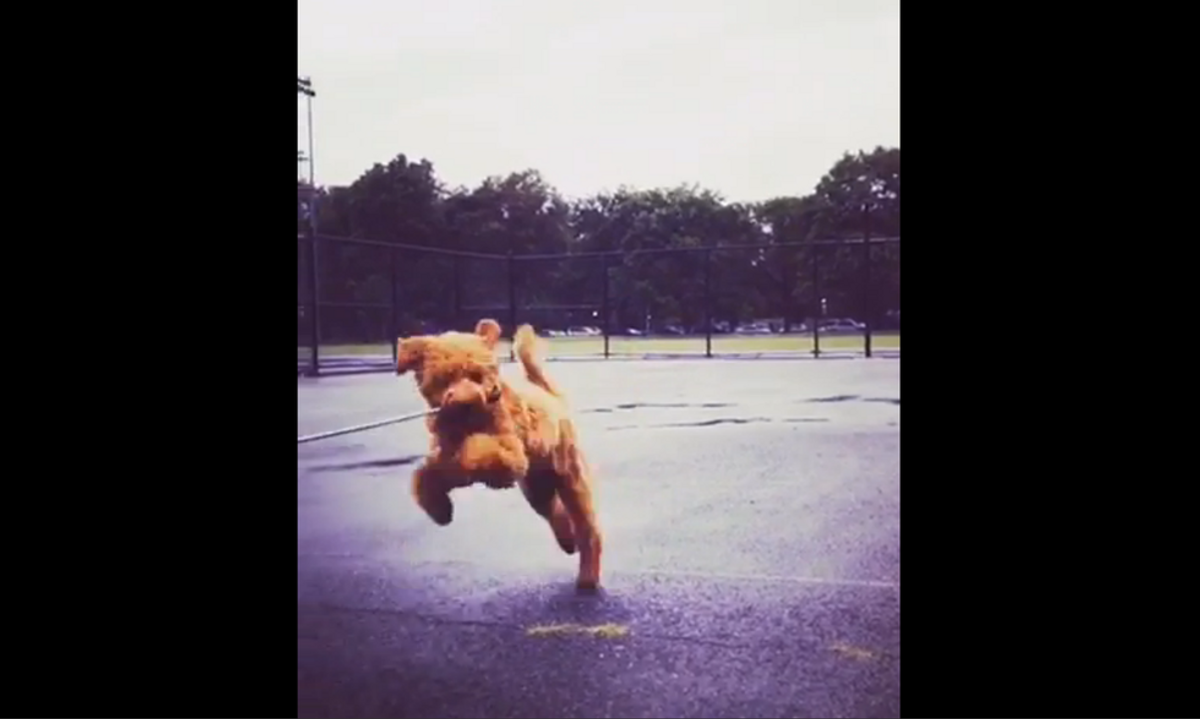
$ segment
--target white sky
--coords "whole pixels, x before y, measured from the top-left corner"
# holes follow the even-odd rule
[[[299,75],[311,75],[317,96],[313,102],[316,182],[325,185],[350,184],[375,162],[385,162],[403,151],[410,159],[428,158],[446,184],[474,186],[486,176],[536,167],[563,195],[577,197],[624,184],[642,188],[693,183],[719,191],[729,199],[750,201],[807,193],[844,151],[899,145],[899,0],[609,0],[603,4],[569,0],[299,0]],[[298,104],[300,148],[307,149],[304,103]]]

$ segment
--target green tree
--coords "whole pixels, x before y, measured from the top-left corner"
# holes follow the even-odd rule
[[[551,185],[535,170],[526,170],[503,177],[489,177],[471,191],[461,188],[449,194],[442,202],[450,246],[465,250],[498,255],[559,254],[569,251],[571,244],[568,205]],[[518,303],[523,307],[533,305],[562,304],[572,285],[572,277],[562,262],[513,262]],[[508,304],[509,262],[496,260],[466,259],[459,261],[461,290],[466,296],[466,305],[497,308]]]
[[[715,320],[736,324],[766,314],[783,317],[789,327],[815,311],[819,298],[813,287],[815,263],[821,266],[820,296],[829,298],[834,309],[875,321],[883,309],[899,309],[899,245],[872,248],[868,273],[862,244],[843,247],[784,246],[824,239],[899,236],[899,148],[879,148],[841,156],[808,195],[774,198],[755,204],[730,203],[713,191],[689,185],[641,190],[624,187],[569,203],[534,169],[486,178],[477,187],[445,190],[428,160],[409,161],[404,154],[369,169],[349,187],[317,189],[317,227],[319,234],[371,240],[385,247],[323,242],[320,260],[321,298],[344,308],[322,313],[326,336],[365,337],[391,333],[391,314],[364,305],[396,303],[403,332],[470,323],[480,311],[499,312],[507,307],[510,286],[508,254],[567,254],[567,259],[512,262],[522,319],[546,326],[580,323],[584,317],[570,311],[531,313],[530,306],[597,306],[608,282],[611,328],[676,325],[699,331],[710,309]],[[500,255],[501,259],[453,258],[421,250],[397,249],[398,244]],[[617,252],[607,260],[586,256],[596,252]],[[712,305],[704,304],[706,277]],[[694,252],[662,252],[687,247]]]
[[[717,193],[690,185],[666,189],[636,190],[625,188],[584,199],[573,206],[572,223],[576,245],[583,251],[619,251],[620,255],[610,262],[610,291],[614,323],[620,327],[679,325],[689,328],[701,327],[707,311],[704,292],[706,252],[667,253],[660,250],[679,248],[714,248],[709,275],[714,297],[713,317],[736,315],[745,310],[744,275],[733,268],[746,263],[746,255],[718,249],[724,245],[752,242],[757,232],[747,206],[728,204]]]
[[[322,300],[339,305],[322,314],[329,317],[330,327],[322,333],[333,337],[344,333],[346,341],[381,341],[400,329],[411,331],[429,322],[442,323],[450,321],[444,295],[452,279],[444,256],[363,244],[332,242],[322,244],[323,251],[319,259]],[[410,161],[403,153],[387,163],[374,165],[348,187],[324,190],[318,204],[318,229],[321,234],[366,240],[385,245],[441,246],[446,233],[441,208],[442,190],[430,160]],[[391,302],[396,303],[400,328],[391,327]],[[396,297],[392,298],[393,276],[396,280]]]
[[[820,203],[826,207],[825,217],[831,236],[859,239],[869,232],[872,237],[900,236],[900,149],[878,147],[870,152],[845,153],[818,183],[815,193]],[[865,253],[863,248],[849,245],[822,254],[823,277],[829,278],[823,284],[831,295],[838,298],[840,306],[853,309],[860,319],[877,322],[885,308],[899,310],[899,245],[888,245],[871,249],[869,274],[864,271]]]
[[[767,290],[769,311],[782,315],[787,330],[813,313],[813,267],[814,253],[820,251],[811,246],[799,247],[781,245],[809,242],[820,237],[825,207],[816,195],[809,195],[802,197],[778,197],[755,206],[755,216],[763,231],[761,236],[764,249],[751,261],[762,286]]]

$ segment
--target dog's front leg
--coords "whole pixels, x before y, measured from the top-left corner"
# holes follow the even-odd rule
[[[452,489],[469,483],[462,475],[449,469],[443,457],[432,455],[412,474],[412,494],[417,503],[439,527],[451,523],[453,515],[453,504],[449,495]]]

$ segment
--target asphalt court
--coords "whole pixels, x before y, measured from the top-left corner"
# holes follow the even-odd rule
[[[526,507],[518,492],[475,488],[455,493],[455,521],[437,528],[410,502],[407,480],[428,442],[419,420],[298,446],[298,699],[300,716],[449,717],[701,717],[899,716],[899,359],[803,361],[550,362],[548,369],[570,395],[585,448],[596,470],[596,500],[605,537],[603,593],[579,597],[572,587],[577,558],[560,553],[544,523]],[[312,434],[424,409],[409,378],[382,374],[299,380],[299,435]]]

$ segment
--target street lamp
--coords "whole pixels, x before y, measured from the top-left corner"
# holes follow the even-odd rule
[[[315,97],[315,92],[312,88],[311,78],[298,78],[297,90],[299,94],[306,95],[307,113],[308,151],[307,159],[309,171],[309,184],[313,185],[314,181],[313,150],[312,98]]]
[[[318,250],[316,216],[316,191],[314,178],[313,151],[312,98],[315,97],[310,78],[298,78],[297,91],[306,96],[308,125],[308,152],[307,159],[309,171],[309,179],[306,187],[300,188],[300,195],[307,214],[310,249],[311,253],[308,270],[310,312],[308,314],[310,329],[310,376],[319,376],[319,354],[320,332],[318,278]]]

